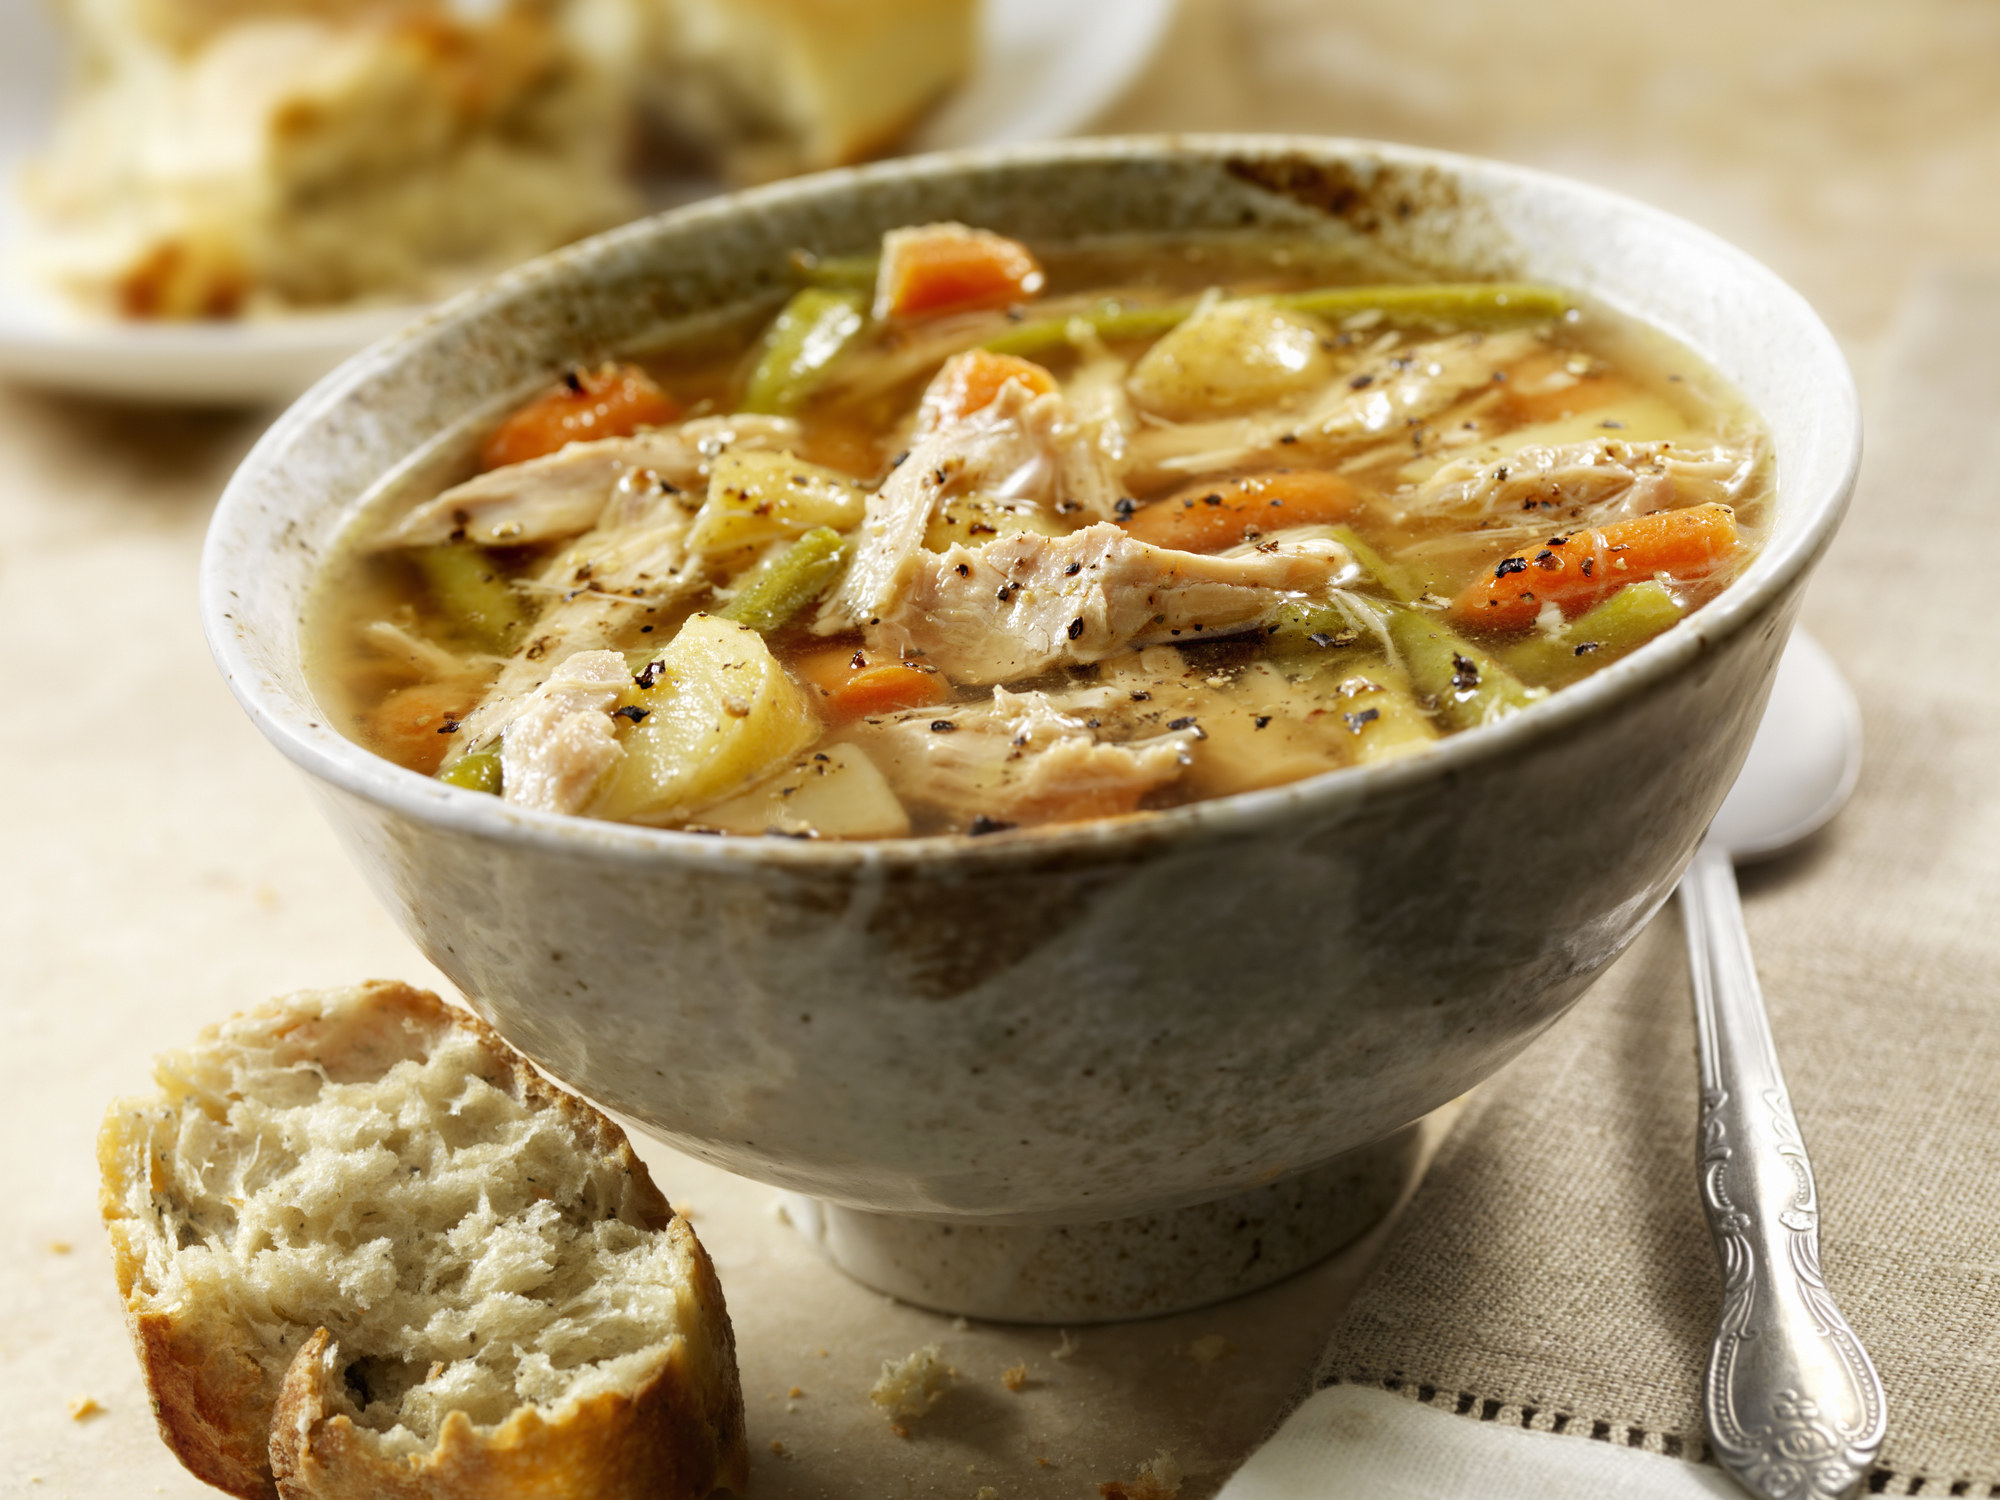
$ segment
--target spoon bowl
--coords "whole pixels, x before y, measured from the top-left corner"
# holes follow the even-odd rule
[[[1861,762],[1860,711],[1854,695],[1827,653],[1811,636],[1797,630],[1785,651],[1748,759],[1705,837],[1727,849],[1736,865],[1760,861],[1784,853],[1823,827],[1846,802],[1858,779]]]

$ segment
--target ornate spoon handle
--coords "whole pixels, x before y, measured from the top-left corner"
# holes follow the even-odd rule
[[[1884,1393],[1869,1356],[1836,1307],[1819,1268],[1817,1199],[1811,1170],[1793,1115],[1767,1021],[1743,922],[1733,864],[1726,848],[1704,842],[1679,887],[1689,945],[1700,1054],[1702,1102],[1698,1152],[1702,1197],[1723,1273],[1723,1307],[1704,1382],[1703,1408],[1717,1459],[1752,1493],[1775,1500],[1845,1496],[1860,1484],[1883,1441],[1886,1419]]]

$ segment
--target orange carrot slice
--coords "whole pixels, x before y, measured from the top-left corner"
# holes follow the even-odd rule
[[[874,662],[850,645],[804,653],[793,659],[793,671],[805,683],[822,719],[833,728],[861,719],[908,709],[948,703],[954,695],[941,675],[898,660]]]
[[[481,694],[478,688],[462,682],[424,682],[394,690],[366,714],[364,731],[372,746],[395,762],[428,775],[435,772],[454,743],[446,726],[455,724],[473,710]]]
[[[1500,629],[1524,628],[1534,622],[1546,604],[1553,602],[1571,619],[1631,584],[1663,572],[1686,578],[1708,573],[1734,548],[1737,537],[1732,513],[1728,506],[1713,503],[1653,514],[1551,538],[1544,546],[1504,558],[1457,596],[1448,613],[1458,623]]]
[[[1122,523],[1131,535],[1150,544],[1177,550],[1205,553],[1220,551],[1257,536],[1296,526],[1337,522],[1346,518],[1362,499],[1352,483],[1334,474],[1310,470],[1276,470],[1218,483],[1196,484],[1143,506]]]
[[[917,427],[919,436],[961,419],[989,405],[1009,380],[1020,380],[1035,395],[1049,394],[1059,388],[1053,375],[1041,366],[1022,358],[975,348],[956,355],[947,361],[927,387],[920,406]]]
[[[906,318],[1007,305],[1027,299],[1039,291],[1045,280],[1040,266],[1024,245],[1000,235],[950,222],[891,230],[884,235],[874,311],[877,319]]]
[[[608,363],[591,372],[570,371],[559,383],[509,415],[489,437],[481,452],[481,468],[489,470],[547,455],[572,442],[630,435],[641,428],[673,422],[680,416],[680,408],[641,368]]]

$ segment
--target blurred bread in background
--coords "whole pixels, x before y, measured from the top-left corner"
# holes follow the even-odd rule
[[[755,181],[856,162],[888,149],[971,71],[978,9],[971,0],[634,0],[646,13],[646,44],[637,95],[652,118],[736,181]]]
[[[50,147],[21,184],[36,227],[29,254],[37,272],[92,307],[131,319],[195,319],[433,297],[500,268],[630,218],[642,210],[639,140],[664,139],[680,164],[747,182],[854,161],[886,149],[970,70],[978,0],[500,0],[477,7],[443,0],[64,0],[61,9],[76,50],[75,80]]]

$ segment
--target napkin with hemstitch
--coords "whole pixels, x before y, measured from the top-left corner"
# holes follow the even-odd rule
[[[1868,413],[1870,451],[1855,507],[1814,585],[1803,616],[1852,680],[1865,712],[1865,765],[1854,803],[1809,846],[1743,877],[1747,918],[1793,1101],[1818,1179],[1824,1272],[1837,1299],[1875,1359],[1887,1390],[1890,1429],[1867,1493],[2000,1496],[2000,885],[2000,719],[1992,573],[2000,561],[2000,466],[1988,451],[2000,422],[2000,274],[1938,271],[1921,281],[1890,338]],[[1720,1302],[1717,1266],[1694,1186],[1696,1083],[1690,997],[1677,910],[1672,905],[1574,1012],[1472,1100],[1378,1265],[1337,1323],[1313,1394],[1223,1490],[1223,1500],[1321,1500],[1342,1496],[1689,1496],[1737,1493],[1707,1458],[1697,1393]]]

